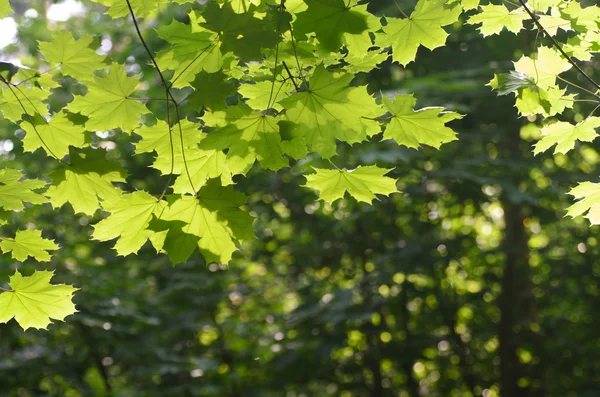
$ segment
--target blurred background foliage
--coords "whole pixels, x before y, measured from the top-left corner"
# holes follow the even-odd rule
[[[44,267],[56,271],[56,280],[80,287],[75,299],[80,312],[46,331],[22,331],[15,322],[0,326],[0,396],[138,397],[199,396],[371,397],[464,396],[529,396],[583,397],[600,395],[600,317],[598,313],[600,272],[598,230],[580,219],[563,218],[570,199],[564,193],[577,182],[594,178],[599,158],[597,145],[582,145],[567,156],[531,155],[531,145],[540,134],[534,119],[519,119],[509,97],[496,97],[485,84],[497,73],[508,71],[511,61],[532,51],[536,32],[517,37],[507,33],[483,40],[473,26],[453,25],[447,46],[433,51],[420,51],[416,62],[405,69],[387,62],[356,80],[375,94],[416,93],[420,107],[436,104],[467,115],[452,125],[460,139],[437,150],[410,150],[379,140],[352,147],[342,144],[334,163],[349,168],[360,163],[392,168],[401,192],[367,206],[346,198],[328,206],[316,200],[316,195],[303,187],[303,171],[322,162],[317,157],[277,173],[256,170],[237,181],[251,196],[247,207],[256,217],[257,238],[246,243],[229,266],[206,265],[200,256],[176,268],[146,245],[136,257],[116,257],[109,243],[89,242],[90,225],[100,219],[74,215],[70,206],[55,212],[47,205],[30,208],[1,230],[9,235],[32,219],[62,246],[49,264],[13,262],[8,255],[1,256],[0,279],[5,282],[17,267],[26,273]],[[2,60],[20,59],[25,65],[36,66],[37,40],[48,40],[59,28],[96,36],[103,51],[142,75],[142,84],[152,84],[155,75],[128,19],[110,20],[100,8],[70,0],[62,3],[19,0],[11,2],[17,14],[18,41],[1,50]],[[95,144],[110,149],[110,156],[126,164],[132,186],[159,193],[166,181],[149,169],[150,157],[132,156],[132,147],[119,141],[119,135],[94,136]],[[51,167],[41,151],[23,157],[19,130],[0,119],[1,161],[22,167],[32,177],[45,177]],[[151,29],[176,19],[186,21],[180,6],[142,24],[150,46],[155,52],[165,45]],[[370,10],[378,15],[398,16],[398,10],[392,1],[371,1]],[[67,102],[79,86],[73,80],[54,92],[51,99],[57,104]],[[64,21],[48,18],[60,6],[74,16]],[[586,104],[577,104],[572,112],[586,116],[592,109]],[[415,5],[413,0],[398,1],[406,11]],[[11,21],[1,21],[5,33]]]

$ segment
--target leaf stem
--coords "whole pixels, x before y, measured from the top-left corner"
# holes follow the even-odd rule
[[[409,17],[403,10],[398,3],[397,0],[393,0],[394,3],[399,10],[402,15],[406,18],[410,18]]]
[[[2,291],[9,292],[14,292],[13,290],[7,289],[0,287],[1,292]]]
[[[170,101],[170,100],[167,96],[167,99],[159,98],[137,98],[127,97],[126,99],[132,100],[143,101]]]
[[[330,164],[337,170],[341,172],[342,172],[342,171],[339,167],[335,165],[331,159],[327,159]]]
[[[572,86],[584,91],[585,92],[597,97],[599,95],[597,95],[591,91],[583,87],[565,79],[559,76],[557,76],[558,79]]]
[[[298,90],[299,92],[299,88],[292,75],[285,61],[282,61],[282,64],[287,72],[297,92]]]

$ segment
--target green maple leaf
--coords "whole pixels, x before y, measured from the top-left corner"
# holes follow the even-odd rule
[[[51,42],[39,42],[39,49],[41,54],[45,57],[48,62],[60,64],[61,72],[77,79],[87,79],[91,71],[102,69],[106,66],[103,62],[104,57],[97,54],[94,50],[89,47],[93,41],[93,37],[87,36],[82,37],[78,40],[74,40],[72,34],[67,30],[60,30],[53,35]]]
[[[397,191],[395,179],[383,176],[392,170],[379,168],[375,166],[370,166],[360,167],[353,170],[348,170],[344,169],[340,170],[315,169],[316,174],[306,175],[307,182],[306,186],[315,190],[319,191],[319,198],[331,204],[338,199],[343,198],[346,191],[358,201],[361,202],[371,203],[373,199],[377,199],[376,194],[388,195]]]
[[[24,202],[28,202],[34,204],[41,204],[48,201],[44,196],[33,191],[39,189],[46,187],[46,182],[34,179],[20,180],[24,177],[20,171],[12,169],[2,169],[0,172],[0,208],[7,210],[24,210]]]
[[[166,5],[170,2],[167,0],[130,0],[131,5],[135,13],[136,17],[146,17],[160,10],[160,6]],[[120,17],[129,16],[130,12],[128,7],[127,2],[118,0],[91,0],[102,5],[109,7],[106,13],[115,19]]]
[[[509,11],[507,7],[503,5],[495,5],[491,4],[489,5],[480,6],[482,11],[478,14],[471,16],[468,21],[469,24],[481,24],[480,31],[484,37],[495,34],[499,34],[505,27],[509,31],[517,34],[523,27],[523,22],[529,18],[528,14],[524,11],[520,9]]]
[[[564,0],[530,0],[527,4],[530,9],[542,12],[546,12],[549,7],[559,6],[558,5]]]
[[[561,9],[561,14],[572,21],[572,27],[580,27],[585,30],[594,31],[598,29],[597,21],[600,17],[600,7],[592,5],[584,8],[577,1],[567,2],[566,7]],[[550,6],[556,5],[558,4],[550,4]]]
[[[228,168],[235,174],[245,174],[257,160],[267,169],[277,170],[289,165],[289,161],[284,156],[284,150],[281,145],[281,137],[279,133],[278,119],[253,110],[245,105],[231,107],[225,112],[215,112],[207,114],[202,118],[208,126],[222,126],[208,134],[208,136],[200,142],[200,147],[204,149],[223,150],[227,149]]]
[[[246,100],[247,105],[256,110],[265,110],[269,107],[280,111],[284,108],[277,102],[280,98],[290,96],[286,93],[294,89],[292,82],[288,80],[281,82],[276,82],[274,86],[272,81],[260,81],[253,84],[242,84],[238,90],[238,91]]]
[[[5,323],[14,318],[25,331],[29,328],[44,329],[51,323],[51,319],[63,321],[66,316],[73,314],[77,311],[71,299],[73,294],[78,289],[68,285],[52,285],[50,281],[54,273],[50,271],[36,271],[30,276],[23,276],[17,271],[10,278],[9,284],[12,290],[0,294],[0,323]]]
[[[294,34],[299,40],[306,40],[306,35],[314,32],[319,42],[319,46],[327,51],[334,52],[338,51],[345,42],[344,37],[344,33],[359,34],[368,29],[367,20],[368,13],[359,8],[355,8],[356,1],[349,1],[347,5],[344,0],[306,0],[304,1],[308,6],[307,10],[296,14],[296,19],[293,24]]]
[[[556,86],[543,89],[536,86],[519,90],[519,94],[516,100],[516,106],[522,116],[529,116],[539,114],[549,117],[561,113],[567,108],[572,108],[574,104],[575,94],[565,95],[567,89],[561,89]]]
[[[65,113],[59,112],[49,122],[41,118],[41,124],[36,124],[35,126],[28,122],[22,122],[21,127],[26,133],[23,142],[24,151],[29,152],[33,152],[41,147],[48,155],[60,159],[67,155],[69,150],[69,146],[78,147],[83,147],[85,144],[85,130],[82,126],[75,125],[70,121]]]
[[[223,57],[220,47],[220,38],[218,34],[201,29],[198,25],[184,24],[174,20],[170,25],[162,27],[157,30],[158,36],[170,44],[168,49],[160,52],[156,59],[160,68],[174,71],[174,76],[172,80],[173,87],[178,88],[189,86],[199,72],[204,71],[210,73],[215,73],[219,71],[223,65]],[[194,28],[202,31],[193,31]]]
[[[236,87],[231,81],[227,81],[227,76],[221,71],[214,73],[201,72],[197,74],[195,80],[190,84],[196,89],[188,98],[190,104],[199,110],[206,106],[212,110],[218,110],[226,108],[227,104],[225,100],[228,97],[236,94]]]
[[[557,52],[551,48],[547,47],[539,47],[536,59],[524,56],[519,59],[514,65],[516,71],[522,73],[532,79],[539,88],[546,89],[555,86],[557,76],[562,73],[570,69],[573,66]]]
[[[579,201],[572,205],[567,210],[567,215],[573,217],[580,216],[587,212],[585,218],[589,219],[590,223],[594,225],[600,224],[600,184],[589,182],[582,182],[568,193],[574,196],[575,199]]]
[[[90,119],[84,124],[89,131],[103,131],[120,128],[124,131],[130,131],[138,126],[141,115],[150,112],[143,104],[133,99],[129,99],[130,95],[134,93],[139,82],[137,78],[127,76],[124,66],[113,62],[106,77],[93,76],[93,81],[87,82],[88,92],[85,96],[76,96],[73,102],[68,105],[68,109],[72,112],[83,114]]]
[[[365,87],[349,87],[354,76],[350,74],[343,74],[337,77],[320,65],[315,70],[309,81],[309,90],[297,92],[279,102],[285,108],[287,119],[296,125],[292,133],[305,139],[310,149],[324,157],[329,158],[336,154],[336,139],[352,144],[363,141],[369,136],[381,131],[376,123],[363,118],[371,118],[381,114],[381,109],[367,92]]]
[[[398,95],[394,97],[393,102],[385,96],[382,97],[384,106],[391,115],[391,117],[385,129],[384,134],[384,139],[394,139],[398,144],[413,148],[417,148],[422,144],[438,148],[443,144],[456,140],[456,133],[451,129],[444,125],[448,122],[462,117],[460,114],[452,112],[444,112],[444,108],[438,107],[431,107],[422,109],[415,111],[413,109],[416,103],[416,99],[411,95]]]
[[[7,17],[7,16],[13,12],[8,0],[0,0],[0,19]]]
[[[146,153],[155,152],[157,157],[153,167],[159,170],[164,174],[181,173],[183,169],[182,140],[183,136],[183,150],[196,148],[199,141],[203,138],[204,134],[198,129],[198,125],[183,119],[178,125],[175,125],[170,129],[167,123],[163,121],[158,121],[154,126],[148,126],[144,125],[133,132],[143,138],[136,144],[135,153]]]
[[[545,151],[556,144],[555,153],[565,153],[574,148],[576,141],[591,142],[599,135],[594,130],[600,126],[600,117],[590,117],[574,125],[567,122],[558,122],[545,127],[541,129],[542,137],[535,146],[534,155]]]
[[[116,162],[108,161],[105,156],[106,151],[98,149],[86,149],[77,151],[71,147],[70,152],[71,165],[52,172],[49,176],[54,182],[45,193],[53,207],[57,208],[69,202],[76,213],[84,213],[91,216],[100,207],[99,199],[108,200],[117,198],[121,191],[113,186],[111,182],[125,182],[125,173],[121,165]]]
[[[208,262],[227,263],[240,242],[253,236],[252,218],[240,208],[246,201],[246,197],[242,194],[234,191],[233,186],[221,187],[219,180],[212,179],[198,193],[198,197],[184,196],[173,198],[170,204],[161,217],[162,221],[175,222],[175,226],[170,228],[165,239],[163,248],[175,264],[187,260],[197,247]],[[181,222],[185,223],[182,227]]]
[[[12,252],[12,257],[19,261],[24,261],[30,256],[39,261],[50,261],[51,255],[46,251],[51,250],[56,250],[60,247],[51,240],[42,238],[40,230],[24,229],[26,230],[18,230],[14,238],[2,238],[0,242],[0,250],[5,253]]]
[[[33,117],[36,113],[42,116],[48,115],[48,109],[44,102],[48,97],[48,93],[37,87],[26,87],[22,86],[16,87],[12,86],[8,87],[0,82],[0,110],[6,119],[16,122],[22,119],[22,115],[26,114]]]
[[[102,203],[103,210],[110,213],[108,217],[95,225],[92,236],[95,240],[106,241],[118,238],[114,248],[118,254],[124,256],[133,253],[137,253],[146,241],[153,238],[156,232],[147,229],[153,215],[159,217],[168,204],[164,201],[159,201],[154,197],[144,191],[138,191],[130,194],[126,194],[107,200]]]
[[[406,65],[415,60],[418,47],[423,46],[431,50],[444,45],[448,35],[442,27],[456,22],[461,12],[461,8],[458,2],[453,2],[449,0],[419,0],[409,18],[402,19],[392,18],[386,18],[388,23],[383,29],[385,35],[380,35],[377,42],[384,46],[391,46],[393,59],[401,64]]]
[[[558,29],[560,29],[566,32],[573,30],[571,27],[571,21],[562,18],[559,9],[556,7],[551,7],[551,15],[542,15],[539,17],[539,21],[542,25],[547,33],[553,36],[557,35]]]
[[[461,5],[463,9],[463,10],[467,11],[468,10],[475,9],[479,7],[480,0],[461,0]]]
[[[273,48],[279,40],[278,32],[278,19],[280,12],[268,13],[261,19],[254,17],[252,10],[246,13],[240,14],[234,12],[230,3],[226,3],[221,6],[214,2],[209,2],[202,14],[204,21],[199,23],[200,26],[217,34],[221,43],[221,50],[223,54],[231,51],[233,53],[243,61],[261,61],[263,57],[261,50],[263,48]]]
[[[261,5],[261,0],[228,0],[229,5],[230,4],[233,11],[240,14],[248,11],[252,5],[257,6]]]
[[[184,194],[186,193],[193,194],[195,189],[203,187],[209,179],[216,178],[220,178],[222,186],[233,184],[232,177],[232,172],[229,167],[226,154],[219,150],[206,150],[197,148],[186,151],[187,169],[183,169],[180,173],[172,187],[175,193]]]

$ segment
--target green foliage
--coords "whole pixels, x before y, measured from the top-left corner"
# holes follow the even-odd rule
[[[395,179],[383,176],[391,171],[387,169],[383,169],[373,166],[368,166],[364,167],[360,167],[354,170],[337,170],[315,169],[316,173],[305,176],[307,180],[306,186],[319,191],[321,199],[331,204],[338,199],[343,198],[346,191],[360,202],[365,202],[370,204],[377,194],[388,195],[397,191]]]
[[[97,48],[101,33],[75,35],[62,28],[38,41],[37,61],[26,60],[32,68],[5,67],[1,75],[0,111],[10,128],[25,131],[17,162],[25,161],[41,148],[50,159],[45,181],[24,178],[14,167],[0,171],[0,205],[4,211],[19,211],[48,201],[56,211],[68,203],[75,214],[104,217],[95,224],[92,238],[101,241],[117,240],[114,247],[118,255],[136,254],[148,243],[176,263],[188,261],[197,249],[207,263],[227,264],[244,241],[253,237],[253,218],[247,210],[244,181],[255,173],[301,173],[313,166],[317,173],[306,175],[307,187],[319,191],[319,198],[330,204],[349,193],[356,201],[370,203],[379,194],[387,196],[396,191],[396,179],[384,176],[390,170],[373,164],[377,158],[336,169],[325,169],[323,164],[350,146],[386,145],[381,138],[415,150],[427,145],[436,149],[458,138],[447,124],[463,116],[440,107],[416,108],[417,99],[407,90],[388,96],[367,86],[368,76],[379,72],[383,62],[407,65],[416,60],[420,46],[432,50],[446,45],[449,27],[462,20],[479,27],[483,37],[501,33],[504,28],[513,33],[540,28],[526,21],[535,11],[550,38],[573,30],[579,37],[564,44],[566,50],[579,55],[598,49],[596,7],[582,8],[574,2],[541,0],[519,8],[516,4],[479,5],[478,1],[418,0],[412,12],[402,18],[370,13],[366,2],[334,0],[272,1],[209,1],[204,4],[181,1],[100,1],[107,15],[130,29],[139,52],[133,60]],[[573,60],[565,56],[561,47],[555,40],[514,62],[514,71],[498,75],[488,84],[502,94],[516,93],[516,106],[522,116],[548,118],[574,110],[578,95],[567,90],[560,75],[574,69]],[[540,153],[557,144],[555,153],[567,153],[579,142],[591,142],[596,136],[597,118],[591,116],[571,121],[544,122],[534,153]],[[49,260],[47,251],[58,247],[28,230],[2,242],[2,251],[11,251],[15,259]],[[0,2],[0,16],[11,10]],[[168,24],[161,20],[161,11],[168,11]],[[146,181],[158,172],[153,184]]]
[[[57,250],[59,247],[51,240],[42,238],[40,230],[24,229],[26,230],[18,230],[14,238],[0,238],[0,249],[3,253],[12,252],[12,257],[19,261],[24,261],[30,256],[39,261],[49,261],[51,256],[47,250]]]
[[[8,0],[0,0],[0,19],[5,17],[9,15],[12,11],[11,7]]]
[[[338,31],[342,48],[330,52],[321,46],[322,31],[297,34],[294,18],[309,8],[302,0],[273,1],[219,0],[214,12],[226,15],[252,13],[254,19],[273,18],[279,41],[256,62],[240,61],[257,54],[236,44],[233,27],[226,54],[218,37],[215,18],[205,27],[205,6],[195,2],[132,2],[141,31],[166,80],[163,84],[137,34],[125,2],[104,2],[119,20],[112,20],[105,7],[84,2],[85,15],[50,23],[35,3],[38,17],[14,1],[20,41],[3,49],[3,59],[18,59],[30,69],[0,65],[0,74],[21,88],[42,87],[50,117],[20,114],[21,122],[0,121],[0,158],[4,168],[19,170],[18,181],[43,181],[41,187],[28,189],[45,200],[46,186],[56,185],[55,174],[76,185],[72,177],[88,176],[92,188],[66,189],[63,203],[89,204],[85,214],[68,205],[19,201],[20,210],[0,210],[1,234],[7,241],[19,231],[34,229],[61,246],[47,263],[30,258],[22,263],[4,253],[0,279],[8,281],[11,274],[56,269],[54,282],[81,286],[75,297],[79,313],[45,332],[22,332],[16,321],[0,326],[0,391],[8,396],[234,396],[255,397],[296,396],[517,396],[578,397],[598,395],[597,356],[599,248],[597,230],[578,216],[595,217],[595,188],[579,190],[577,219],[563,218],[573,180],[595,177],[599,143],[574,140],[574,149],[564,154],[530,153],[543,130],[559,122],[574,126],[594,117],[595,98],[557,78],[547,87],[536,87],[537,73],[511,71],[509,60],[538,59],[532,49],[553,45],[526,19],[518,37],[507,30],[484,39],[467,20],[478,11],[478,1],[460,1],[470,11],[443,29],[450,34],[444,47],[431,53],[422,47],[407,68],[393,62],[381,26],[415,7],[418,1],[370,2],[349,8],[365,16],[367,28],[359,33]],[[86,94],[88,79],[67,76],[37,52],[38,42],[51,42],[60,31],[71,31],[76,38],[94,37],[88,48],[101,54],[105,66],[92,74],[105,79],[110,62],[120,63],[138,82],[132,95],[148,109],[134,130],[86,131],[87,116],[67,111],[69,102]],[[340,97],[352,104],[353,89],[365,98],[364,108],[379,107],[365,122],[367,138],[352,144],[334,138],[335,150],[330,162],[308,148],[309,123],[301,125],[288,118],[285,99],[307,91],[318,66],[331,82],[352,76]],[[593,12],[564,1],[530,1],[538,16],[577,15],[575,26],[588,26],[589,34],[556,32],[568,53],[595,60]],[[168,62],[173,45],[156,34],[175,20],[184,36],[201,31],[209,39],[187,49],[200,58],[209,52],[222,58],[217,72],[205,72],[200,61]],[[59,162],[39,141],[37,148],[25,145],[38,131],[45,141],[61,133],[42,129],[59,115],[74,126],[71,149]],[[594,88],[571,67],[559,76],[593,92]],[[485,85],[495,72],[505,95],[499,98]],[[323,195],[303,183],[323,175]],[[315,119],[345,120],[339,106],[333,115],[315,115]],[[177,109],[164,90],[171,82]],[[594,78],[594,63],[579,62]],[[216,263],[233,249],[228,266]],[[191,62],[189,77],[176,77]],[[493,0],[515,13],[518,6]],[[323,201],[331,193],[345,197]],[[374,175],[360,177],[369,167]],[[85,160],[100,166],[85,168]]]
[[[481,6],[481,12],[469,18],[469,23],[474,24],[481,24],[480,31],[484,37],[487,36],[500,33],[505,27],[509,32],[518,33],[523,27],[523,21],[527,19],[527,14],[518,8],[510,12],[507,7],[503,5],[491,5]]]
[[[154,65],[154,74],[141,75],[128,72],[129,66],[97,53],[97,39],[87,34],[76,40],[70,30],[60,30],[47,41],[39,41],[39,72],[21,70],[3,80],[1,110],[5,118],[24,129],[23,152],[41,150],[59,162],[48,176],[52,180],[43,194],[56,209],[69,202],[76,213],[94,215],[99,208],[109,216],[95,225],[93,239],[104,241],[118,238],[115,248],[119,255],[137,253],[148,240],[177,263],[188,259],[197,246],[207,262],[227,263],[241,242],[251,237],[251,218],[243,212],[244,196],[234,191],[234,176],[244,176],[256,168],[278,171],[316,154],[327,159],[336,156],[340,142],[352,145],[369,141],[382,132],[382,122],[387,120],[384,137],[394,139],[400,144],[414,148],[424,145],[436,147],[455,139],[455,133],[444,124],[460,116],[437,107],[413,111],[416,100],[411,96],[397,96],[393,102],[384,97],[378,100],[356,81],[359,72],[369,72],[390,56],[382,48],[391,45],[393,58],[404,64],[414,60],[419,45],[432,49],[444,44],[448,35],[442,27],[456,22],[462,10],[458,1],[418,1],[410,18],[399,20],[389,17],[385,26],[362,3],[335,1],[312,1],[275,4],[264,2],[215,2],[185,8],[190,21],[158,25],[156,35],[168,45],[150,49],[141,30],[136,39],[146,51],[146,61]],[[141,190],[128,193],[127,176],[135,177],[104,149],[94,146],[98,134],[114,135],[135,145],[135,155],[154,154],[152,167],[169,177],[160,195]],[[348,181],[361,179],[359,189],[341,185],[335,193],[322,189],[322,199],[329,201],[347,189],[357,200],[371,202],[374,193],[392,194],[394,182],[374,165],[343,172]],[[111,18],[129,17],[138,29],[142,18],[151,18],[167,3],[139,1],[123,2],[101,1]],[[49,109],[49,95],[61,84],[70,84],[76,79],[72,97]],[[205,200],[207,196],[220,196],[221,204]],[[6,204],[7,211],[23,207]],[[32,186],[23,181],[21,190]],[[41,196],[33,204],[46,202]],[[392,118],[383,117],[388,110]]]
[[[62,321],[67,316],[76,313],[75,306],[71,300],[76,288],[66,285],[55,285],[49,284],[54,272],[46,271],[38,271],[30,276],[22,276],[18,271],[10,277],[11,291],[5,291],[0,294],[0,322],[5,323],[14,318],[25,331],[29,328],[46,329],[53,319]]]

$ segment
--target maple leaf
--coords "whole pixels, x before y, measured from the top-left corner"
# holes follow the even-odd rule
[[[281,145],[281,137],[279,133],[278,119],[253,110],[244,104],[228,108],[227,112],[217,112],[206,114],[203,118],[207,125],[221,127],[209,133],[200,143],[200,148],[204,149],[223,150],[228,149],[227,158],[227,165],[233,174],[245,174],[257,159],[265,168],[276,170],[289,165],[289,161],[284,156],[284,150]]]
[[[514,65],[516,71],[522,73],[532,79],[539,88],[546,89],[555,86],[557,76],[562,73],[570,69],[572,65],[558,53],[550,47],[539,47],[536,59],[524,56],[519,59]]]
[[[34,204],[41,204],[48,201],[44,196],[38,193],[34,192],[34,190],[40,189],[46,186],[46,182],[35,179],[28,179],[21,181],[23,175],[19,170],[5,169],[0,170],[0,207],[6,210],[24,210],[23,202],[28,202]]]
[[[381,113],[381,109],[367,92],[365,87],[348,87],[354,76],[350,74],[343,74],[337,77],[319,64],[310,78],[308,90],[297,92],[279,102],[286,110],[286,118],[296,125],[293,130],[293,134],[304,138],[310,149],[326,158],[332,157],[336,152],[336,139],[352,144],[363,141],[370,135],[377,133],[381,130],[377,124],[364,118],[373,118]]]
[[[48,62],[60,64],[62,73],[78,79],[87,79],[91,71],[102,69],[106,66],[103,62],[104,57],[97,54],[95,50],[88,48],[93,41],[93,38],[89,36],[82,37],[78,40],[74,40],[72,34],[67,30],[60,30],[53,35],[51,42],[39,42],[39,49],[41,54],[45,57]]]
[[[118,197],[120,191],[112,185],[112,182],[125,182],[125,172],[119,163],[106,160],[104,150],[96,149],[86,149],[77,151],[71,147],[70,152],[71,165],[53,171],[49,176],[54,182],[45,193],[53,207],[57,208],[69,202],[76,213],[81,212],[91,216],[100,207],[99,199],[108,200]]]
[[[467,11],[468,10],[475,9],[479,7],[480,0],[461,0],[461,5],[463,9],[463,10]]]
[[[73,314],[77,311],[72,301],[72,294],[78,289],[71,286],[62,284],[53,286],[50,282],[54,271],[36,271],[30,276],[22,276],[18,270],[10,278],[9,285],[13,290],[0,293],[0,323],[5,323],[14,318],[25,331],[29,328],[44,329],[51,323],[51,319],[63,321],[66,316]]]
[[[246,197],[241,193],[235,192],[232,186],[222,187],[218,179],[211,179],[198,193],[198,197],[188,196],[170,197],[171,203],[160,218],[168,223],[175,222],[175,226],[170,228],[164,241],[164,249],[174,264],[187,260],[197,246],[207,262],[227,263],[237,248],[236,244],[253,236],[252,218],[240,208],[246,201]]]
[[[586,30],[593,31],[597,30],[598,28],[597,22],[600,17],[600,7],[595,6],[583,7],[577,1],[567,2],[565,7],[561,9],[561,14],[566,18],[571,20],[573,28],[580,27]],[[550,6],[555,6],[559,4],[550,4]]]
[[[203,28],[209,30],[218,34],[222,53],[232,52],[243,61],[259,61],[263,59],[261,48],[273,48],[279,39],[278,32],[278,23],[277,19],[280,13],[276,11],[275,15],[268,13],[261,19],[254,17],[252,10],[246,13],[240,14],[234,12],[230,3],[228,2],[220,6],[215,2],[209,2],[202,14],[204,21],[198,24]]]
[[[154,197],[144,191],[137,191],[130,194],[126,194],[103,201],[102,206],[103,210],[110,213],[108,217],[97,223],[94,227],[93,238],[100,241],[106,241],[118,238],[114,248],[118,254],[124,256],[133,253],[137,253],[146,241],[154,236],[156,232],[147,229],[153,215],[159,217],[168,204],[163,200],[159,201]]]
[[[558,122],[545,127],[541,129],[542,139],[535,145],[534,154],[538,154],[547,150],[551,147],[556,144],[555,153],[565,153],[574,148],[576,141],[591,142],[599,135],[594,130],[600,126],[600,117],[590,117],[574,125],[567,122]]]
[[[230,0],[228,1],[231,6],[232,10],[236,13],[243,13],[247,12],[252,5],[256,6],[260,5],[261,1],[262,0]]]
[[[319,0],[304,0],[308,7],[305,11],[296,14],[296,19],[293,24],[294,34],[299,40],[306,40],[306,35],[310,33],[314,32],[319,42],[319,46],[327,51],[334,52],[338,51],[345,42],[343,39],[345,33],[360,34],[368,28],[367,21],[367,13],[360,9],[355,9],[356,1],[351,1],[347,3],[343,0],[331,0],[327,1]]]
[[[593,226],[594,225],[600,224],[600,183],[584,182],[579,184],[568,193],[578,201],[567,209],[567,215],[573,217],[580,216],[587,212],[585,216]]]
[[[342,170],[315,169],[315,174],[306,175],[307,182],[305,186],[319,191],[319,198],[331,204],[338,199],[343,198],[346,191],[359,202],[371,203],[373,199],[376,199],[376,194],[388,195],[397,191],[395,179],[383,176],[392,170],[384,169],[374,166],[359,167],[353,170],[340,169]]]
[[[559,9],[556,7],[551,7],[551,15],[540,15],[539,20],[540,24],[544,27],[545,31],[552,36],[555,36],[557,33],[559,28],[566,32],[572,30],[571,25],[571,21],[562,18]]]
[[[185,194],[185,193],[194,194],[194,189],[198,189],[204,186],[209,179],[216,178],[220,178],[222,186],[233,184],[232,177],[232,172],[229,167],[226,154],[219,150],[190,149],[186,151],[187,169],[182,170],[172,186],[174,193]]]
[[[19,261],[24,261],[30,256],[39,261],[50,261],[51,255],[46,251],[51,250],[55,250],[60,247],[51,240],[42,238],[40,230],[24,229],[26,230],[18,230],[14,238],[0,238],[0,250],[5,253],[12,251],[12,257]]]
[[[195,79],[190,85],[196,89],[188,98],[190,104],[199,110],[204,107],[210,108],[212,110],[226,109],[227,105],[225,99],[230,96],[235,95],[237,91],[235,86],[231,81],[227,81],[227,76],[221,71],[214,73],[207,73],[203,71],[197,74]]]
[[[448,0],[419,0],[409,18],[402,19],[392,18],[386,18],[388,23],[383,28],[385,35],[378,36],[378,44],[385,46],[392,46],[392,58],[401,64],[406,65],[415,60],[418,47],[423,46],[431,50],[444,45],[448,35],[442,27],[454,23],[458,18],[461,12],[461,8],[458,2],[452,2]]]
[[[531,0],[527,2],[527,4],[530,9],[542,12],[546,12],[549,7],[559,6],[558,5],[564,0]]]
[[[181,88],[189,85],[196,77],[199,72],[204,71],[211,73],[215,73],[219,71],[223,65],[223,56],[220,49],[220,43],[218,34],[204,30],[200,31],[193,31],[194,28],[201,29],[198,25],[184,24],[174,20],[170,25],[157,29],[158,36],[170,44],[168,49],[158,53],[156,59],[158,64],[161,69],[174,70],[174,77],[171,83],[175,88]]]
[[[33,152],[39,148],[42,148],[50,156],[60,159],[67,155],[69,150],[69,146],[82,148],[85,144],[85,129],[72,123],[64,112],[60,112],[53,117],[49,122],[44,119],[37,119],[42,123],[34,125],[28,122],[23,122],[20,127],[27,133],[23,140],[23,147],[25,152]]]
[[[0,0],[0,19],[4,18],[13,12],[8,0]]]
[[[480,6],[482,11],[478,14],[471,16],[468,21],[469,24],[481,24],[480,31],[484,37],[499,33],[505,28],[509,31],[517,34],[523,27],[523,21],[529,18],[528,14],[520,9],[509,11],[507,7],[503,5],[495,5],[491,4],[489,5]]]
[[[170,2],[167,0],[130,0],[130,3],[137,18],[138,17],[144,17],[159,11],[161,5],[165,5]],[[130,12],[128,7],[127,2],[118,0],[91,0],[108,7],[106,14],[116,19],[121,17],[128,16]]]
[[[432,107],[421,109],[415,112],[413,109],[416,103],[416,99],[411,95],[396,95],[392,101],[384,95],[382,98],[384,106],[391,115],[391,117],[385,129],[384,134],[384,139],[394,139],[398,144],[413,148],[417,148],[422,144],[438,148],[443,144],[456,140],[456,133],[451,129],[444,125],[448,122],[462,117],[460,114],[452,112],[444,112],[444,108],[438,107]]]
[[[156,161],[153,163],[153,167],[159,170],[164,174],[181,173],[184,167],[182,152],[182,136],[183,138],[183,149],[189,149],[196,148],[199,141],[203,138],[204,134],[200,131],[197,124],[184,120],[170,129],[166,122],[159,120],[155,125],[151,126],[144,125],[134,131],[138,135],[143,139],[136,144],[135,153],[146,153],[155,152],[157,155]]]
[[[83,114],[90,119],[84,124],[89,131],[103,131],[120,128],[124,131],[130,131],[138,126],[141,115],[150,112],[143,104],[128,97],[135,92],[139,79],[127,76],[124,66],[113,62],[110,67],[108,75],[104,77],[93,76],[93,81],[86,82],[88,93],[83,96],[76,96],[73,102],[68,105],[68,109],[72,112]]]
[[[288,92],[294,89],[292,82],[289,80],[281,82],[276,82],[274,86],[272,81],[262,81],[251,84],[242,84],[238,90],[239,93],[245,98],[247,98],[246,104],[252,108],[258,110],[265,110],[269,107],[280,111],[284,108],[279,104],[277,102],[281,96],[285,97],[289,96]]]
[[[527,116],[541,114],[547,117],[561,113],[567,108],[572,108],[574,103],[575,98],[575,94],[565,95],[567,89],[561,89],[557,86],[553,86],[546,89],[542,89],[536,86],[519,90],[519,94],[516,100],[516,106],[522,116]]]
[[[6,119],[15,122],[21,120],[23,114],[27,114],[30,116],[37,114],[44,116],[48,114],[47,106],[44,102],[48,97],[48,93],[37,87],[13,86],[8,87],[4,84],[0,83],[0,110]]]

